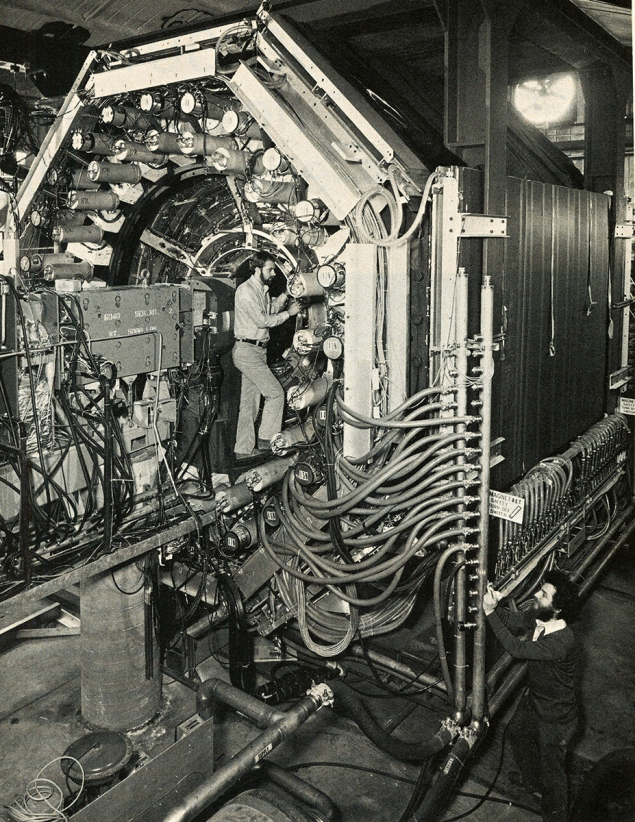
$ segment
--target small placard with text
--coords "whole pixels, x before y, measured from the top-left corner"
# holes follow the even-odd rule
[[[619,412],[623,414],[630,415],[635,415],[635,398],[620,397],[619,404]]]
[[[525,502],[523,498],[500,492],[491,489],[489,500],[489,512],[491,516],[522,524]]]

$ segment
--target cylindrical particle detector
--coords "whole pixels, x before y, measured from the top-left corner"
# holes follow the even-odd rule
[[[136,162],[154,165],[154,166],[163,164],[167,162],[168,158],[151,151],[143,144],[136,142],[119,139],[114,144],[114,149],[116,158],[121,161],[130,162]]]
[[[120,128],[145,130],[151,126],[151,121],[145,113],[131,106],[111,105],[107,105],[102,108],[100,115],[101,119],[104,124]]]
[[[72,148],[76,151],[109,156],[114,155],[113,140],[111,136],[98,133],[84,133],[77,131],[72,134]]]
[[[172,101],[161,94],[156,92],[146,92],[141,95],[139,102],[139,106],[140,110],[146,113],[167,119],[172,119],[174,112],[174,105]]]
[[[98,244],[102,242],[104,237],[104,232],[102,228],[96,225],[56,225],[52,231],[52,237],[55,242],[69,242],[92,243]]]
[[[112,191],[69,191],[67,199],[67,207],[73,210],[84,210],[113,211],[117,209],[119,205],[119,197]]]
[[[306,354],[311,350],[321,345],[322,341],[321,337],[318,337],[311,328],[305,328],[295,332],[293,340],[293,348],[300,353],[304,355]]]
[[[250,155],[246,152],[221,147],[214,152],[211,158],[211,163],[215,169],[222,173],[229,174],[245,174],[247,167]]]
[[[243,552],[257,543],[257,526],[254,519],[248,519],[233,526],[232,529],[225,534],[225,545],[226,549],[233,553]]]
[[[288,205],[295,197],[295,186],[293,182],[289,182],[278,180],[271,180],[261,177],[252,177],[245,185],[244,193],[246,198],[251,202],[265,202],[275,204],[283,204]]]
[[[297,243],[298,236],[293,225],[281,221],[273,225],[271,229],[271,234],[278,242],[291,247]]]
[[[204,91],[198,94],[190,92],[185,92],[180,99],[180,108],[183,113],[197,117],[205,116],[206,118],[214,120],[221,120],[227,109],[232,106],[229,100],[209,92]]]
[[[310,247],[318,247],[324,244],[328,237],[328,235],[323,225],[307,225],[302,228],[300,232],[300,237],[303,243]]]
[[[218,512],[228,513],[253,502],[253,496],[251,491],[244,481],[229,488],[220,490],[215,494],[215,506]]]
[[[58,263],[45,265],[43,269],[43,276],[49,281],[65,279],[81,279],[90,282],[93,278],[93,267],[91,263],[87,261],[81,261],[73,263]]]
[[[324,295],[324,289],[318,280],[316,270],[305,272],[299,272],[293,276],[288,285],[288,290],[292,297],[297,298],[316,297],[320,297]]]
[[[211,135],[204,133],[185,132],[179,136],[179,144],[180,150],[184,155],[213,156],[218,149],[234,150],[235,146],[234,140],[231,137]]]
[[[269,171],[275,171],[279,173],[286,173],[289,168],[289,163],[279,150],[273,147],[271,147],[263,152],[263,166]]]
[[[112,183],[117,184],[124,183],[137,184],[141,179],[142,175],[140,167],[134,163],[120,163],[100,162],[96,160],[90,163],[87,170],[88,176],[93,182],[103,183]]]
[[[318,199],[308,199],[299,201],[294,207],[294,213],[299,222],[305,223],[309,223],[313,221],[321,221],[328,210],[323,202]]]
[[[83,168],[81,169],[77,169],[72,172],[71,179],[71,187],[78,190],[93,190],[99,188],[94,181],[89,177],[87,168]]]
[[[260,130],[257,124],[253,120],[250,114],[243,110],[237,111],[232,109],[225,112],[222,118],[222,128],[229,134],[244,136],[256,137],[260,136]]]
[[[271,460],[265,464],[259,466],[250,470],[245,477],[245,481],[249,488],[254,492],[259,492],[279,481],[283,478],[289,468],[293,466],[295,462],[295,456],[290,456]]]
[[[329,388],[329,381],[324,377],[315,380],[308,385],[304,384],[292,387],[288,392],[287,397],[289,407],[293,410],[297,411],[320,404],[325,398]]]
[[[329,359],[334,360],[339,359],[343,354],[343,341],[337,336],[330,336],[323,340],[322,346],[324,353]]]
[[[343,265],[338,263],[322,264],[317,270],[317,282],[324,288],[339,288],[343,287],[345,280],[345,269]]]
[[[304,424],[288,427],[271,439],[271,448],[274,454],[282,454],[295,445],[305,445],[313,440],[315,434],[312,420],[309,417]]]
[[[146,147],[153,153],[166,155],[173,154],[178,154],[181,152],[180,135],[172,132],[158,132],[154,130],[146,134],[145,143]]]

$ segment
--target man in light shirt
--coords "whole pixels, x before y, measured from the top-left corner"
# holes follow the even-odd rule
[[[509,726],[510,741],[520,773],[510,772],[510,781],[514,784],[541,795],[543,822],[566,822],[568,807],[568,787],[565,767],[567,748],[577,726],[578,716],[577,682],[579,669],[580,650],[575,636],[565,620],[573,613],[577,598],[575,585],[561,571],[551,570],[544,574],[541,588],[534,597],[529,609],[515,612],[497,606],[501,596],[490,584],[483,600],[483,608],[490,626],[504,649],[514,657],[528,661],[528,688],[520,701]],[[521,631],[524,637],[516,636]]]
[[[240,406],[234,452],[238,460],[247,459],[268,448],[271,440],[281,430],[285,397],[283,388],[267,365],[266,353],[270,328],[280,325],[299,312],[300,308],[293,300],[285,311],[288,296],[286,292],[273,299],[269,295],[268,285],[276,275],[274,256],[260,251],[249,260],[251,277],[237,288],[235,298],[234,333],[236,340],[232,353],[233,362],[242,375]],[[255,422],[260,406],[261,397],[265,397],[256,450]]]

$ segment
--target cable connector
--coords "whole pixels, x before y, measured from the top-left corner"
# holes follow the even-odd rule
[[[324,683],[319,683],[307,690],[307,695],[313,698],[318,705],[318,708],[325,707],[333,707],[335,700],[332,690]]]

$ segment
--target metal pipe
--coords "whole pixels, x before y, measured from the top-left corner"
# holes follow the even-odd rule
[[[466,676],[467,666],[467,637],[465,629],[467,618],[467,602],[465,552],[457,554],[456,563],[454,645],[454,703],[455,711],[454,718],[461,724],[465,723],[467,692]],[[456,342],[458,346],[456,356],[457,383],[456,400],[456,415],[462,419],[468,414],[467,402],[468,352],[467,346],[468,330],[468,278],[464,267],[459,267],[456,284],[457,293],[456,304]],[[457,433],[465,434],[466,426],[464,422],[457,425]],[[456,449],[466,449],[466,439],[456,442]],[[465,495],[465,488],[457,488],[457,495],[459,499]],[[457,465],[464,465],[465,457],[462,453],[457,459]],[[460,529],[465,526],[465,520],[461,519],[457,524]],[[465,480],[465,473],[458,473],[457,480]],[[463,511],[465,505],[461,503],[458,510]],[[442,636],[442,626],[438,625],[438,629]]]
[[[251,771],[254,766],[285,740],[313,714],[325,704],[331,704],[332,694],[324,684],[311,689],[308,695],[290,709],[277,721],[200,784],[188,795],[182,798],[180,806],[169,810],[160,822],[188,822],[193,819],[241,778]]]
[[[255,766],[255,771],[262,771],[265,776],[291,794],[318,812],[321,819],[327,822],[334,822],[339,816],[338,811],[329,796],[300,778],[296,775],[289,772],[277,764],[269,760],[263,760]]]
[[[596,557],[628,518],[633,515],[635,508],[635,502],[632,502],[628,507],[613,524],[607,533],[603,536],[580,564],[576,567],[571,575],[572,581],[576,581],[581,578],[583,573],[592,563]]]
[[[30,481],[29,470],[29,462],[27,450],[27,429],[24,421],[19,421],[19,432],[20,446],[19,450],[20,472],[20,495],[21,501],[19,519],[19,545],[24,567],[24,586],[28,587],[31,583],[31,558],[29,540]]]
[[[481,606],[486,589],[488,570],[490,467],[492,401],[492,379],[494,371],[493,348],[493,288],[490,275],[486,275],[481,289],[481,331],[483,351],[482,362],[481,421],[481,471],[479,492],[480,502],[480,531],[478,537],[478,589],[475,605],[476,610],[474,614],[476,625],[474,640],[473,673],[473,722],[477,727],[483,720],[486,709],[485,677],[486,625],[485,615]]]
[[[579,596],[583,596],[593,584],[616,553],[628,539],[635,530],[635,521],[634,519],[616,542],[593,570],[589,577],[584,582],[579,591]]]
[[[258,727],[265,729],[284,718],[285,713],[269,705],[222,680],[215,678],[210,678],[201,683],[197,691],[197,712],[202,718],[207,719],[211,717],[215,703],[220,702],[236,710],[251,719]]]

